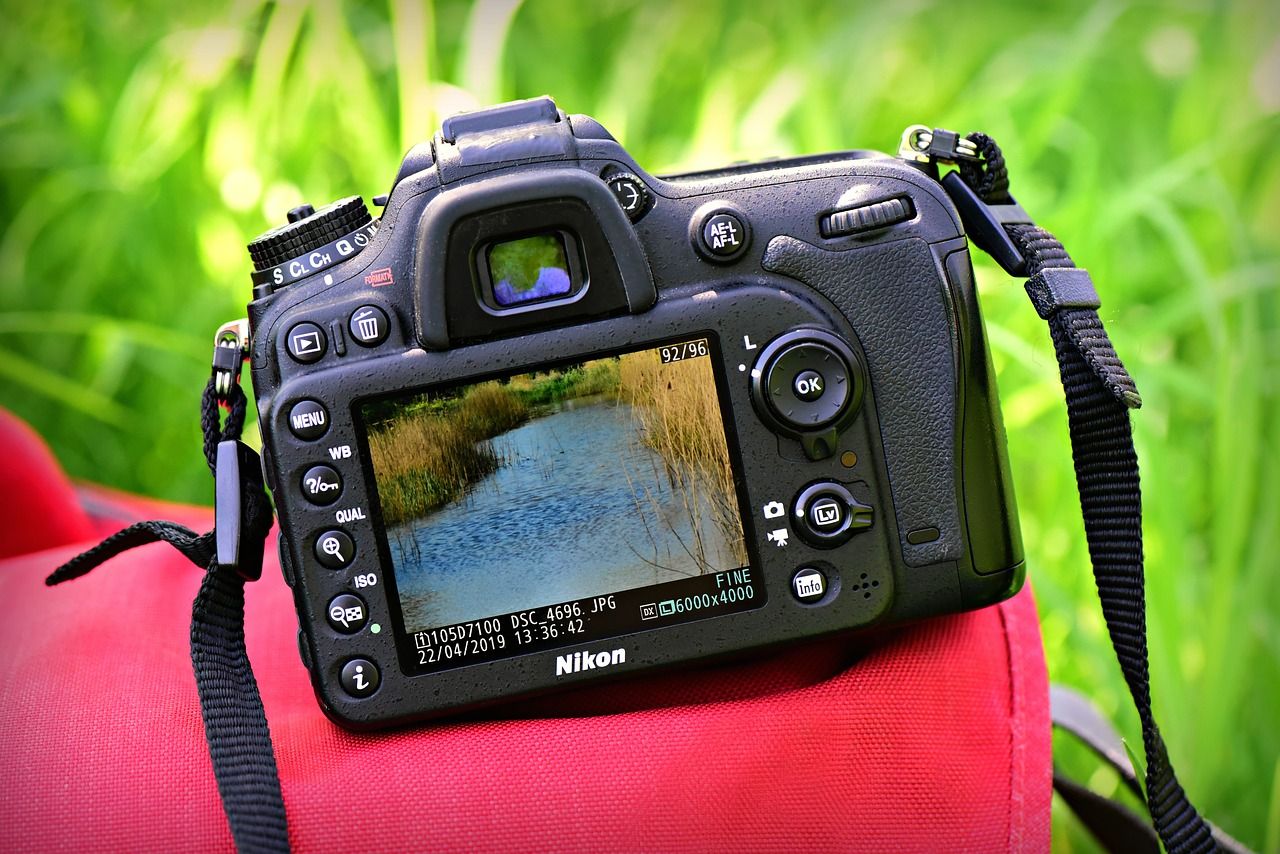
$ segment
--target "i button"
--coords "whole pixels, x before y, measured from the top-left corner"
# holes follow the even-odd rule
[[[347,662],[340,671],[340,682],[346,693],[355,698],[363,698],[372,695],[377,689],[380,683],[380,674],[376,665],[367,659],[356,658]]]

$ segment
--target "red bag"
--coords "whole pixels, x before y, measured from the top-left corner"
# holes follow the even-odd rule
[[[1041,851],[1049,847],[1051,771],[1047,678],[1031,589],[997,606],[876,635],[857,635],[717,667],[683,670],[514,703],[460,720],[378,735],[352,735],[323,717],[298,656],[296,615],[269,540],[264,578],[246,589],[246,640],[272,732],[294,850],[301,851],[997,851]],[[202,531],[213,525],[210,511],[146,501],[70,483],[30,429],[0,410],[0,447],[6,448],[6,488],[0,501],[0,643],[7,654],[0,677],[0,850],[232,851],[232,842],[208,758],[188,649],[191,604],[201,580],[199,569],[164,543],[134,549],[85,577],[51,590],[42,579],[64,560],[132,521],[163,516]]]

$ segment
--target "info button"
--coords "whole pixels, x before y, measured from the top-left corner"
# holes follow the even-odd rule
[[[810,567],[805,567],[797,571],[792,578],[792,592],[797,600],[805,604],[811,604],[819,601],[826,595],[827,589],[826,577],[820,570]]]

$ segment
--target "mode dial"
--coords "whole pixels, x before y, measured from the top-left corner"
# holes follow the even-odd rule
[[[289,222],[266,232],[247,245],[254,264],[255,297],[260,295],[257,290],[264,287],[267,293],[355,255],[367,245],[377,226],[362,198],[353,195],[316,210],[307,204],[289,211]]]

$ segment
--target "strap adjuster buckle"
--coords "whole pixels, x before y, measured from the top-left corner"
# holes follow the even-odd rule
[[[996,260],[1010,276],[1021,277],[1026,276],[1026,261],[1003,226],[1013,224],[1034,224],[1031,218],[1011,195],[1007,204],[989,204],[981,199],[962,178],[959,172],[952,171],[942,179],[941,184],[956,207],[969,238],[977,247]]]
[[[242,441],[229,439],[218,443],[215,473],[215,562],[220,567],[233,569],[246,581],[256,581],[262,574],[264,545],[270,522],[263,529],[262,520],[254,517],[264,509],[254,503],[265,504],[266,500],[260,456]]]

